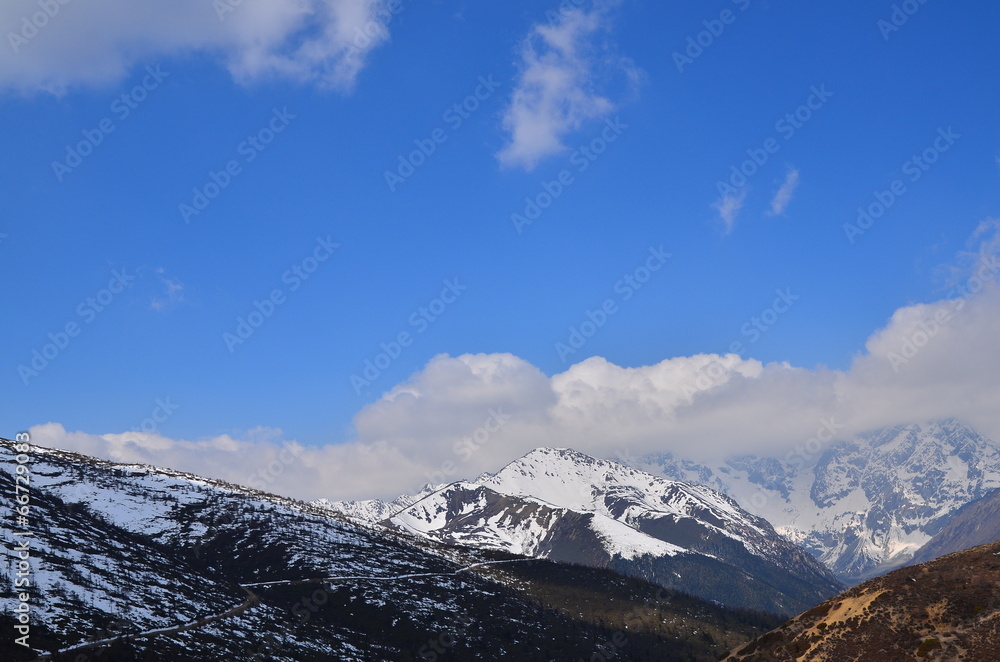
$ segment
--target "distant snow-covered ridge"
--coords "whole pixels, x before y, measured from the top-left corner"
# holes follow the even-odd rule
[[[803,546],[847,582],[856,582],[905,564],[961,507],[1000,487],[1000,446],[959,421],[952,419],[937,422],[890,427],[830,442],[814,453],[789,457],[736,456],[712,466],[667,453],[641,457],[636,466],[671,479],[700,482],[730,495],[750,511],[767,519],[784,537]]]

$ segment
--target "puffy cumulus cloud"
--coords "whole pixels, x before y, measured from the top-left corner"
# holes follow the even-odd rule
[[[494,470],[537,446],[567,446],[605,458],[668,451],[704,460],[745,453],[784,455],[826,427],[843,436],[879,427],[958,416],[1000,442],[1000,379],[1000,353],[994,351],[996,329],[1000,327],[1000,289],[991,281],[970,281],[972,287],[962,297],[900,308],[882,329],[875,331],[848,370],[808,369],[781,363],[766,364],[732,354],[724,356],[709,354],[668,359],[651,366],[622,367],[595,356],[547,379],[529,364],[508,355],[438,357],[412,379],[358,415],[358,436],[367,443],[381,442],[404,450],[420,448],[431,464],[454,461],[458,466],[447,478],[472,477],[484,470]],[[487,441],[464,463],[457,457],[452,444],[481,422],[490,403],[502,403],[510,418],[494,440]]]
[[[278,76],[330,88],[350,90],[370,51],[389,40],[389,24],[402,8],[401,0],[290,0],[276,3],[269,0],[177,0],[139,3],[129,0],[93,0],[70,2],[63,0],[9,0],[0,5],[0,24],[9,43],[0,50],[0,89],[61,93],[73,86],[108,84],[123,79],[135,63],[157,58],[181,57],[200,52],[219,59],[239,82],[250,83],[267,77]]]
[[[1000,402],[1000,353],[995,351],[996,331],[1000,326],[1000,288],[988,282],[979,293],[929,304],[914,305],[897,311],[887,326],[872,336],[866,345],[867,353],[857,358],[851,367],[849,387],[844,396],[844,409],[861,428],[908,420],[923,420],[957,416],[989,436],[1000,440],[1000,423],[996,403]]]
[[[608,27],[608,11],[616,2],[595,2],[592,10],[572,9],[561,10],[548,24],[536,24],[519,48],[520,70],[510,103],[503,116],[503,128],[509,135],[508,142],[496,156],[503,166],[533,169],[542,159],[566,150],[562,140],[567,134],[580,128],[585,121],[606,116],[615,109],[615,103],[597,90],[614,74],[623,74],[633,84],[640,74],[626,59],[613,54],[611,48],[598,40]]]
[[[370,443],[389,442],[395,447],[411,451],[418,455],[426,452],[428,439],[433,438],[441,445],[452,445],[482,425],[494,409],[523,421],[537,422],[556,400],[549,380],[538,368],[511,354],[479,354],[454,357],[442,355],[436,357],[406,382],[395,387],[378,401],[363,409],[355,418],[355,427],[361,441]]]
[[[915,304],[897,310],[884,328],[877,331],[867,340],[865,352],[853,361],[843,397],[845,410],[863,428],[881,425],[891,418],[897,421],[922,420],[954,416],[963,419],[991,437],[1000,440],[1000,420],[995,403],[1000,402],[1000,353],[995,351],[996,330],[1000,325],[1000,224],[992,219],[979,224],[955,263],[942,267],[947,291],[944,299],[928,304]]]

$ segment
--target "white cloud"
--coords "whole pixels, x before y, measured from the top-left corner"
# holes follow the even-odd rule
[[[712,206],[717,212],[725,227],[725,233],[730,234],[734,228],[735,222],[743,207],[748,190],[745,186],[734,193],[727,193],[718,199]]]
[[[46,91],[58,94],[76,86],[109,84],[121,81],[138,62],[203,53],[219,60],[240,83],[249,83],[276,76],[324,87],[350,90],[370,51],[389,40],[388,28],[393,18],[384,0],[291,0],[277,3],[270,0],[218,0],[172,0],[168,2],[135,2],[131,0],[89,0],[58,4],[51,17],[41,11],[37,0],[9,0],[0,5],[0,24],[8,42],[0,51],[0,88],[25,92]]]
[[[799,171],[794,168],[790,168],[787,173],[784,181],[773,197],[771,202],[769,215],[780,215],[785,212],[799,183]]]
[[[416,491],[424,483],[468,478],[493,470],[538,446],[567,446],[602,457],[670,451],[697,459],[740,453],[773,453],[783,456],[815,435],[825,419],[844,426],[843,435],[889,425],[958,417],[1000,442],[1000,352],[996,351],[996,329],[1000,328],[1000,262],[995,251],[1000,229],[995,223],[978,231],[968,254],[979,256],[968,264],[954,298],[899,308],[883,328],[875,331],[847,370],[807,369],[780,363],[764,365],[754,359],[710,354],[671,358],[653,365],[627,368],[594,356],[550,378],[528,362],[510,354],[442,355],[355,416],[356,440],[323,446],[298,446],[293,463],[280,462],[284,441],[276,430],[255,430],[242,436],[186,441],[138,433],[94,435],[66,431],[56,423],[31,429],[36,442],[118,460],[169,466],[240,483],[263,484],[271,491],[304,498],[364,498]],[[489,423],[496,412],[504,424]]]
[[[520,47],[521,68],[512,97],[503,117],[503,128],[509,135],[508,144],[496,155],[503,166],[532,170],[539,161],[564,150],[563,137],[580,128],[585,121],[607,116],[615,109],[615,103],[598,91],[602,77],[622,72],[632,81],[639,73],[625,60],[611,54],[607,46],[597,43],[597,39],[608,26],[608,8],[615,3],[595,2],[595,7],[589,12],[578,9],[563,11],[550,24],[536,24]]]

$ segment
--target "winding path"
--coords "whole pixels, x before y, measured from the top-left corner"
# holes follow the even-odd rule
[[[250,588],[284,585],[289,586],[313,583],[345,581],[385,581],[438,576],[455,576],[478,567],[508,563],[529,562],[536,559],[525,558],[480,562],[466,566],[452,572],[414,573],[389,576],[338,576],[261,582],[240,584],[240,588],[247,594],[247,599],[242,603],[222,613],[197,619],[177,626],[155,629],[139,633],[127,634],[68,647],[57,651],[58,654],[74,653],[85,650],[104,647],[118,641],[135,640],[175,633],[197,628],[241,614],[251,607],[259,605],[260,599]],[[32,662],[40,662],[52,659],[52,653],[37,656]]]
[[[242,613],[252,606],[259,604],[259,596],[241,584],[240,588],[249,596],[244,602],[222,613],[205,617],[186,623],[171,627],[155,629],[139,633],[127,634],[60,649],[57,653],[62,654],[72,653],[95,648],[101,648],[118,641],[134,640],[185,631],[190,629],[199,628],[219,620],[223,620]],[[51,659],[52,654],[42,654],[31,662],[38,662]]]
[[[388,576],[337,576],[290,580],[282,580],[241,584],[244,589],[268,586],[285,585],[297,585],[309,583],[329,582],[349,580],[366,580],[385,581],[423,577],[444,576],[454,576],[481,566],[521,562],[529,562],[535,560],[530,558],[515,559],[479,562],[461,568],[452,572],[417,573]]]

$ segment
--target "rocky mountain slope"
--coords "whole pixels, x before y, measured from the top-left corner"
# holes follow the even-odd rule
[[[735,650],[725,659],[734,662],[776,662],[800,660],[878,660],[907,662],[926,660],[992,662],[1000,661],[1000,542],[953,554],[915,567],[901,569],[861,584],[819,605],[760,638]]]
[[[828,421],[830,442],[805,441],[782,458],[750,456],[734,457],[711,467],[665,453],[637,459],[633,465],[668,478],[701,483],[729,494],[746,509],[769,520],[780,534],[806,548],[844,581],[851,584],[903,565],[947,523],[949,517],[964,505],[1000,486],[1000,446],[954,419],[934,423],[887,428],[845,439],[835,439],[836,422]]]
[[[729,605],[789,615],[821,601],[842,588],[829,572],[807,554],[778,535],[767,521],[743,511],[732,499],[707,488],[653,476],[615,462],[596,459],[568,449],[537,449],[493,474],[485,474],[473,482],[460,481],[392,502],[356,502],[323,504],[349,514],[381,518],[381,525],[435,541],[612,569]]]
[[[27,498],[24,511],[14,498],[0,501],[5,558],[0,577],[0,660],[100,660],[106,662],[223,660],[296,662],[358,660],[589,659],[598,650],[621,659],[713,660],[726,649],[774,626],[766,617],[741,613],[612,573],[483,551],[442,547],[359,526],[326,509],[194,475],[145,466],[115,464],[72,453],[0,441],[0,491]],[[22,647],[15,639],[22,612],[28,637]]]
[[[942,529],[923,547],[914,556],[910,564],[923,563],[945,555],[980,545],[1000,540],[1000,490],[996,490],[982,498],[965,505],[952,515]]]

